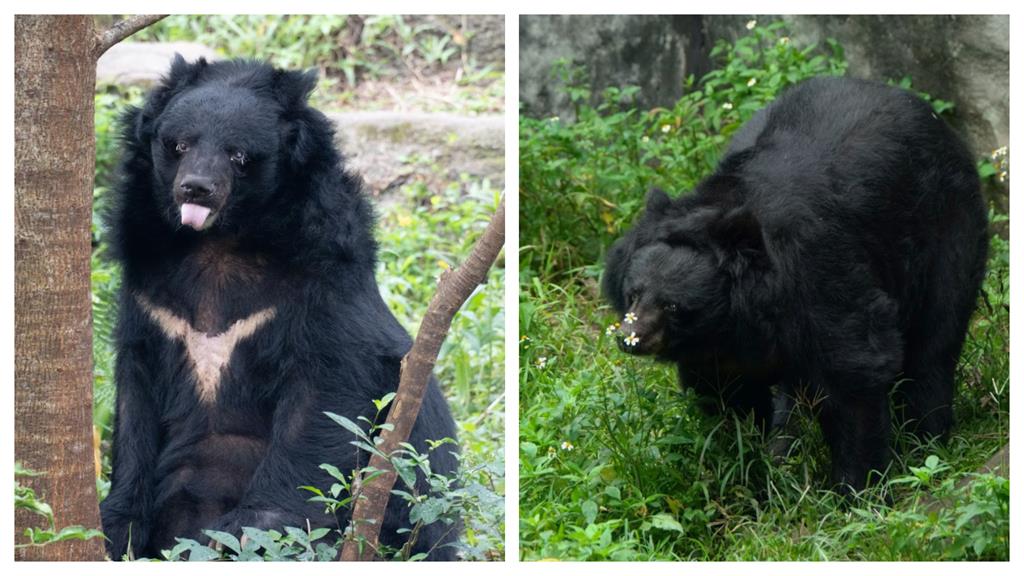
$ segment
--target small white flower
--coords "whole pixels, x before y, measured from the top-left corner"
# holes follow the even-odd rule
[[[757,84],[757,79],[755,78],[750,78],[747,84],[748,87],[752,87]]]
[[[637,319],[638,318],[636,314],[632,312],[628,312],[624,317],[624,322],[627,323],[634,323]]]
[[[541,356],[536,360],[536,364],[537,368],[542,369],[546,367],[548,360],[549,359],[545,356]]]
[[[663,133],[667,133],[671,131],[672,127],[670,124],[667,124],[662,126],[661,130]]]
[[[731,102],[727,102],[722,105],[722,108],[726,110],[731,110],[733,109],[733,105]]]
[[[554,116],[549,119],[552,122],[557,122],[559,121],[559,117],[558,116]]]
[[[647,136],[643,136],[642,138],[642,142],[646,143],[649,142],[649,137]]]
[[[781,37],[778,42],[779,44],[784,46],[789,44],[791,38],[787,37]]]
[[[624,339],[624,343],[628,346],[634,346],[638,344],[639,340],[635,332],[631,332],[629,336]]]
[[[606,329],[605,333],[607,336],[611,336],[617,332],[620,326],[619,322],[609,325]]]
[[[572,451],[575,447],[574,446],[571,442],[567,441],[563,441],[561,445],[562,450],[568,451]]]
[[[751,20],[746,23],[746,29],[748,30],[752,30],[756,27],[757,23],[757,21],[755,20]]]

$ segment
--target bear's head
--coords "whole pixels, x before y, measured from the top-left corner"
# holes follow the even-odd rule
[[[755,263],[762,262],[764,253],[763,235],[759,223],[749,210],[742,206],[689,206],[684,202],[670,200],[663,192],[655,190],[648,196],[647,209],[634,228],[614,245],[608,255],[603,287],[605,295],[622,317],[617,338],[619,347],[628,353],[672,358],[684,351],[712,347],[735,330],[734,291],[741,275]]]
[[[282,207],[289,204],[280,195],[287,190],[290,172],[311,173],[310,161],[333,150],[330,134],[322,129],[321,115],[307,105],[307,97],[316,84],[316,73],[279,70],[263,63],[243,60],[208,63],[202,59],[190,64],[177,55],[167,77],[148,95],[144,108],[129,112],[126,139],[150,161],[155,204],[171,226],[203,232],[227,222],[236,227],[251,225],[251,218],[282,216]]]

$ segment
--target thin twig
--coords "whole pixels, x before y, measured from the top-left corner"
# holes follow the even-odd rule
[[[96,60],[113,46],[135,33],[159,21],[168,15],[132,15],[117,22],[105,31],[97,33],[93,50],[93,55]]]

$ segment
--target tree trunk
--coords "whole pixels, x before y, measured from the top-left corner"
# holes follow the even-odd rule
[[[91,16],[20,16],[15,17],[15,395],[15,458],[26,466],[45,475],[22,480],[53,508],[57,529],[72,525],[100,527],[92,449],[92,375],[90,280],[90,234],[94,148],[95,35]],[[101,560],[104,556],[101,539],[84,540],[16,549],[17,560]],[[20,541],[25,527],[39,524],[39,517],[20,510],[16,516],[16,539]]]

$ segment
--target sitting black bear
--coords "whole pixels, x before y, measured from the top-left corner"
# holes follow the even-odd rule
[[[327,118],[306,103],[317,77],[246,60],[190,64],[178,57],[166,79],[149,94],[144,107],[125,114],[123,177],[116,190],[117,205],[110,218],[116,254],[124,269],[117,336],[117,401],[110,493],[100,508],[110,556],[158,557],[180,537],[200,538],[204,528],[240,534],[241,528],[345,527],[348,509],[329,516],[299,485],[330,486],[333,480],[319,465],[332,463],[345,473],[367,464],[368,458],[349,443],[356,438],[323,414],[327,410],[354,420],[375,415],[373,401],[397,389],[401,361],[412,342],[381,298],[374,276],[376,250],[372,212],[359,178],[344,170]],[[409,442],[425,454],[428,442],[454,436],[454,424],[437,383],[431,382]],[[430,559],[454,559],[459,524],[436,522],[419,531],[414,552],[430,552]],[[392,497],[382,526],[381,543],[398,548],[409,538],[409,508],[401,498]],[[455,449],[448,443],[431,452],[432,471],[451,476],[457,468]],[[418,490],[424,494],[430,488],[421,474]]]
[[[890,390],[908,427],[926,437],[946,435],[953,421],[954,372],[984,274],[988,241],[986,211],[973,158],[965,145],[925,102],[904,90],[870,82],[843,78],[815,78],[792,87],[752,118],[737,134],[715,172],[689,194],[673,200],[657,189],[649,195],[644,215],[609,252],[602,289],[615,308],[625,315],[618,344],[627,352],[654,356],[677,363],[681,383],[731,406],[750,411],[770,430],[785,423],[797,390],[820,401],[818,418],[832,453],[832,481],[846,490],[864,488],[871,472],[885,470],[890,452]]]

